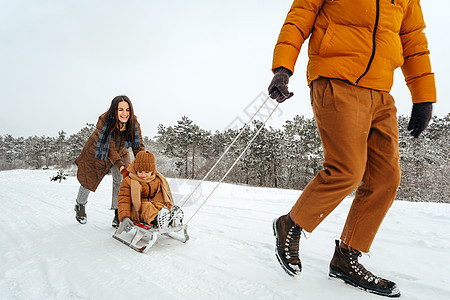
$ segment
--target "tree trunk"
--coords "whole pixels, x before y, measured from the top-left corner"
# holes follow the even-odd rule
[[[185,158],[185,176],[183,177],[188,178],[188,153],[186,153]]]
[[[191,179],[194,179],[195,171],[195,143],[193,144],[192,153],[192,171],[191,175],[192,173]]]
[[[276,188],[278,187],[277,178],[277,171],[276,164],[277,163],[273,162],[273,173],[274,183],[274,187]]]

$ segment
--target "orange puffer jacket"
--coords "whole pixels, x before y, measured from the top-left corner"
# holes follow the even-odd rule
[[[434,76],[431,70],[427,41],[423,31],[425,26],[419,0],[294,0],[281,31],[275,48],[272,69],[282,66],[293,71],[300,50],[303,43],[311,34],[308,51],[309,59],[307,71],[308,84],[319,77],[337,78],[346,80],[355,85],[389,92],[393,83],[393,72],[397,67],[401,66],[414,103],[427,102],[436,102],[436,96]]]

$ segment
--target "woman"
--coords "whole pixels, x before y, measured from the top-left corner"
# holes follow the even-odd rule
[[[118,211],[118,195],[122,178],[121,171],[130,164],[130,157],[127,149],[131,146],[135,156],[140,151],[145,150],[141,133],[140,126],[134,113],[131,101],[128,97],[122,95],[114,98],[111,103],[109,110],[99,117],[95,130],[89,138],[84,147],[80,155],[75,161],[78,167],[77,178],[81,185],[78,194],[75,207],[76,219],[79,223],[84,224],[88,221],[85,209],[90,191],[95,192],[103,177],[111,170],[113,181],[112,200],[111,209],[115,209],[115,216],[112,223],[113,228],[119,226]]]

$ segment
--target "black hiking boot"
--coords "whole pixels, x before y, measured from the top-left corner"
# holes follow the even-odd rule
[[[357,251],[350,251],[339,246],[339,241],[336,240],[335,252],[330,264],[329,276],[335,278],[341,279],[346,283],[362,289],[371,293],[391,297],[400,297],[400,291],[395,283],[386,279],[373,275],[370,271],[366,270],[364,266],[358,262],[358,257],[362,256],[361,252]]]
[[[83,204],[79,204],[77,203],[74,208],[75,212],[76,212],[76,216],[75,216],[77,221],[81,224],[86,224],[87,220],[87,216],[85,210],[85,205]]]
[[[293,222],[288,214],[279,217],[273,221],[273,228],[274,234],[276,238],[276,248],[275,250],[276,256],[280,264],[287,274],[294,276],[300,273],[302,268],[298,253],[299,249],[299,242],[302,228],[297,225]]]
[[[112,222],[112,227],[117,228],[119,227],[120,223],[118,213],[118,209],[115,209],[115,214],[114,218]]]

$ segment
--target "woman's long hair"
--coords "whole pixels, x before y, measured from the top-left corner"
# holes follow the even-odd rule
[[[118,104],[123,101],[127,102],[129,106],[130,110],[129,118],[126,124],[125,136],[126,140],[134,140],[135,124],[135,119],[133,107],[131,102],[129,98],[125,95],[121,95],[115,97],[112,101],[109,109],[106,114],[105,118],[105,122],[107,125],[107,132],[112,133],[114,130],[119,128],[118,109]],[[106,140],[107,136],[106,134],[104,138]]]

